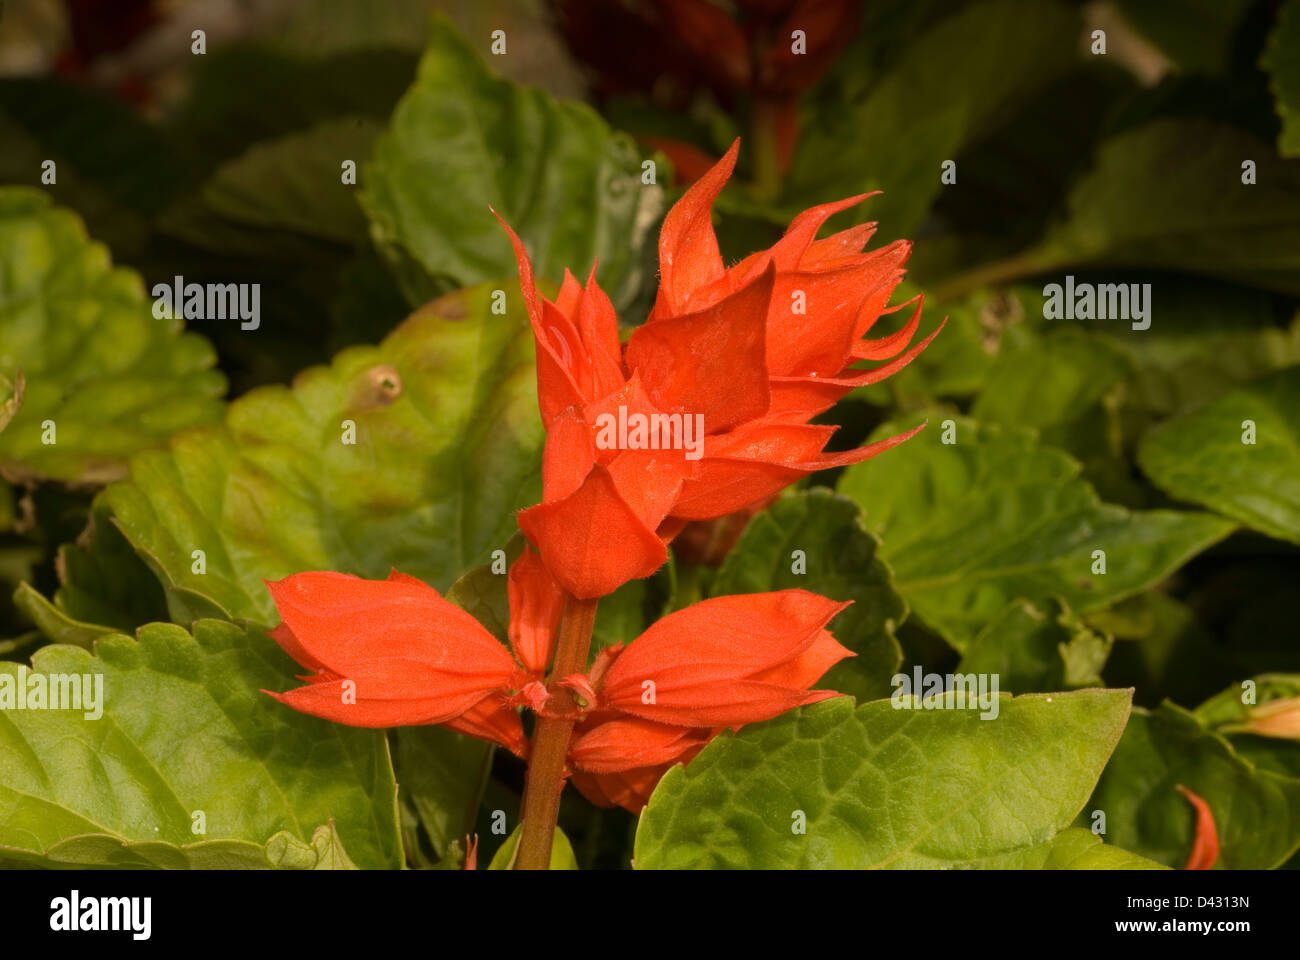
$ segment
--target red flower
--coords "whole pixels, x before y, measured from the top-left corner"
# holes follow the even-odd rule
[[[327,572],[301,573],[268,585],[283,619],[271,636],[310,673],[307,686],[271,696],[300,711],[353,726],[372,727],[437,724],[501,745],[523,758],[528,746],[517,709],[526,706],[543,716],[576,721],[567,759],[577,787],[593,801],[639,810],[665,768],[691,758],[721,729],[770,719],[790,709],[837,695],[833,691],[808,689],[835,663],[852,653],[836,642],[824,625],[846,606],[801,590],[716,598],[668,615],[647,629],[633,644],[602,650],[587,673],[542,681],[558,632],[560,590],[536,555],[527,550],[510,570],[511,621],[509,633],[515,657],[472,617],[417,579],[395,572],[384,582]],[[561,685],[576,693],[577,710],[556,708],[551,692]]]
[[[869,224],[815,240],[826,219],[865,197],[819,206],[798,216],[778,244],[725,269],[711,223],[710,208],[735,164],[739,143],[683,196],[666,217],[660,239],[661,284],[651,317],[621,346],[614,310],[591,274],[585,289],[568,272],[555,303],[537,293],[527,252],[510,228],[537,347],[539,405],[548,433],[543,465],[543,502],[521,513],[518,524],[566,591],[583,599],[603,596],[630,579],[648,576],[666,560],[666,544],[690,521],[711,519],[757,506],[809,472],[862,461],[909,438],[916,430],[863,447],[829,455],[822,451],[836,428],[807,422],[856,387],[880,381],[908,364],[939,331],[907,350],[921,320],[919,298],[909,324],[896,333],[874,340],[865,338],[900,280],[911,246],[902,240],[870,253],[859,252],[873,230]],[[624,425],[637,420],[662,426],[637,436]],[[892,359],[869,371],[852,369],[858,361]]]

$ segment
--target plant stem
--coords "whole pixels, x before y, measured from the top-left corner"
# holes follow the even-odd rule
[[[553,838],[558,818],[567,752],[575,720],[539,716],[535,725],[524,798],[521,834],[515,869],[549,869]],[[577,673],[585,672],[598,601],[566,597],[565,606],[551,676],[552,681]],[[553,705],[560,710],[576,707],[572,692],[566,688],[552,687]]]
[[[941,303],[972,293],[981,288],[995,286],[1023,278],[1051,268],[1050,262],[1029,252],[1025,252],[999,261],[984,264],[951,278],[931,290],[935,300]]]

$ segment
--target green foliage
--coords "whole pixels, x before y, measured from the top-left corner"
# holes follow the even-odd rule
[[[597,278],[617,304],[627,302],[641,282],[639,249],[662,208],[661,188],[641,183],[641,156],[629,138],[613,132],[595,112],[583,104],[557,101],[538,90],[522,88],[494,76],[446,19],[437,18],[416,80],[395,111],[390,128],[377,144],[373,162],[365,171],[363,201],[377,243],[393,264],[414,304],[434,293],[513,275],[516,263],[506,234],[491,213],[493,208],[527,243],[536,275],[559,282],[566,268],[585,277],[599,259]]]
[[[267,845],[283,830],[301,842],[311,842],[314,827],[331,821],[355,864],[371,868],[400,866],[401,850],[396,821],[396,789],[384,734],[335,725],[289,710],[260,691],[290,689],[298,669],[259,628],[201,620],[191,633],[169,624],[149,624],[133,639],[119,635],[100,638],[93,653],[63,644],[44,647],[33,656],[31,668],[0,662],[0,689],[25,677],[30,692],[35,674],[101,676],[95,709],[6,709],[0,732],[0,809],[0,851],[6,857],[47,865],[189,867],[199,868],[269,866]]]
[[[718,739],[688,766],[675,768],[663,778],[641,820],[635,844],[638,869],[725,868],[1017,868],[1059,866],[1085,856],[1089,866],[1135,867],[1141,859],[1118,852],[1085,851],[1076,835],[1062,834],[1085,801],[1123,729],[1129,710],[1128,692],[1096,690],[1047,696],[1002,697],[997,721],[983,722],[977,712],[961,709],[897,709],[886,700],[854,707],[849,699],[834,699]]]

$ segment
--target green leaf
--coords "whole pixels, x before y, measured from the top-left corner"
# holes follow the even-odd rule
[[[1029,601],[1016,600],[989,623],[971,642],[957,668],[957,673],[998,674],[1001,688],[1013,692],[1047,691],[1103,685],[1100,674],[1111,649],[1112,638],[1092,631],[1060,601],[1052,598],[1042,609]]]
[[[306,256],[319,244],[353,247],[363,245],[368,235],[367,221],[357,201],[358,185],[343,183],[343,162],[351,160],[359,171],[382,127],[376,119],[360,115],[329,119],[304,130],[261,142],[219,168],[194,196],[188,197],[162,217],[160,225],[165,232],[211,252],[283,259],[287,248],[303,250]]]
[[[439,859],[446,859],[472,833],[476,813],[491,764],[492,744],[434,726],[403,727],[394,731],[394,764],[401,791],[411,802]]]
[[[1278,144],[1279,152],[1286,157],[1300,157],[1300,2],[1290,0],[1281,7],[1276,25],[1269,37],[1268,44],[1260,65],[1268,72],[1277,112],[1283,123]]]
[[[1086,808],[1087,816],[1098,809],[1106,815],[1106,838],[1124,848],[1170,866],[1183,867],[1193,846],[1195,817],[1192,806],[1176,788],[1180,784],[1206,800],[1214,816],[1220,845],[1217,869],[1256,869],[1277,867],[1300,847],[1300,781],[1261,770],[1238,754],[1224,737],[1204,729],[1192,714],[1170,703],[1152,711],[1135,709],[1123,737]]]
[[[95,654],[67,645],[48,646],[34,652],[31,669],[9,662],[0,663],[0,696],[24,675],[30,692],[34,675],[103,675],[95,707],[83,702],[81,709],[5,709],[0,733],[0,856],[45,865],[193,867],[268,866],[266,842],[283,830],[306,842],[315,826],[332,820],[357,865],[368,868],[401,866],[401,848],[396,819],[396,787],[383,733],[333,724],[292,711],[260,691],[295,687],[296,667],[259,628],[201,620],[192,635],[174,624],[148,624],[135,639],[117,635],[99,639]]]
[[[1080,464],[1063,452],[1039,445],[1033,432],[932,413],[928,429],[885,455],[848,468],[838,488],[866,508],[868,528],[882,539],[882,556],[893,568],[897,587],[917,615],[960,651],[1013,600],[1022,598],[1041,605],[1056,595],[1080,614],[1092,611],[1150,587],[1202,550],[1228,535],[1234,525],[1212,515],[1169,511],[1134,511],[1101,502],[1093,488],[1079,476]],[[872,439],[899,433],[923,419],[919,416],[878,427]],[[1096,550],[1105,550],[1105,574],[1094,573]],[[944,424],[952,421],[951,443],[943,443]]]
[[[1082,806],[1122,732],[1129,710],[1129,691],[1091,690],[1045,696],[1000,697],[997,720],[987,723],[973,710],[941,709],[897,709],[889,699],[853,707],[852,701],[839,697],[718,738],[687,766],[672,768],[660,782],[639,821],[634,860],[639,869],[722,868],[946,868],[997,865],[998,859],[1026,860],[1068,826]],[[796,833],[802,812],[806,833]]]
[[[1022,328],[1013,328],[1002,340],[998,355],[987,375],[987,385],[977,398],[971,410],[971,416],[982,421],[1040,428],[1075,422],[1097,404],[1129,371],[1124,354],[1100,337],[1080,330],[1059,330],[1038,338]]]
[[[1241,732],[1253,719],[1258,708],[1276,700],[1293,700],[1300,697],[1300,674],[1264,674],[1231,686],[1207,700],[1192,712],[1198,721],[1209,728],[1228,733]],[[1249,690],[1249,703],[1243,701]]]
[[[566,835],[557,826],[553,839],[550,866],[550,870],[575,870],[579,869],[571,844]],[[493,857],[488,867],[489,870],[500,870],[513,869],[515,857],[522,830],[522,822],[506,839]]]
[[[890,568],[879,558],[879,542],[866,528],[860,507],[852,501],[822,488],[785,496],[754,517],[721,568],[709,591],[714,596],[802,588],[838,601],[852,600],[853,604],[829,625],[838,640],[858,655],[837,665],[816,685],[864,699],[886,695],[903,656],[893,630],[906,618],[907,606],[893,586]]]
[[[135,458],[130,479],[110,488],[105,496],[121,529],[163,582],[177,623],[205,613],[275,623],[274,607],[263,583],[305,570],[337,570],[382,579],[395,567],[445,590],[460,573],[486,560],[514,534],[514,512],[539,499],[539,463],[543,432],[536,406],[532,345],[521,303],[504,317],[490,313],[490,289],[483,287],[453,294],[418,311],[377,347],[354,347],[338,355],[331,366],[304,370],[291,388],[269,387],[252,391],[231,404],[225,424],[175,435],[168,450]],[[204,550],[205,573],[196,572],[195,550]]]
[[[862,96],[820,103],[806,120],[783,202],[792,211],[879,187],[887,192],[854,210],[856,217],[880,221],[883,237],[907,236],[915,230],[943,188],[940,165],[994,127],[993,121],[1071,68],[1078,29],[1077,14],[1062,4],[1040,0],[988,0],[971,4],[945,18],[907,45],[890,72],[876,80]]]
[[[1244,18],[1254,4],[1253,0],[1118,0],[1117,5],[1124,19],[1152,42],[1175,63],[1186,71],[1221,74],[1230,68],[1235,34]]]
[[[349,857],[344,849],[333,819],[328,824],[317,827],[309,843],[305,843],[291,833],[284,831],[275,835],[267,843],[267,858],[273,866],[284,869],[325,870],[354,870],[358,868]]]
[[[1300,544],[1300,424],[1295,420],[1300,407],[1300,367],[1293,367],[1231,392],[1198,409],[1157,426],[1144,437],[1137,454],[1140,466],[1156,485],[1178,499],[1201,504],[1274,537]],[[1249,420],[1253,426],[1255,443],[1246,442]]]
[[[977,864],[979,869],[1042,870],[1164,870],[1164,865],[1105,843],[1088,829],[1070,828],[1059,833],[1048,842],[984,859]]]
[[[1199,119],[1165,118],[1120,133],[1101,145],[1093,169],[1074,185],[1067,200],[1068,215],[1049,232],[1041,245],[1022,257],[1017,271],[1020,275],[1090,265],[1118,268],[1170,269],[1241,282],[1291,294],[1300,293],[1300,163],[1278,159],[1272,146],[1236,128]],[[1255,184],[1242,183],[1244,160],[1256,163]]]
[[[47,478],[98,484],[122,475],[128,455],[159,443],[178,429],[219,418],[225,378],[213,368],[215,354],[203,337],[182,332],[180,319],[156,318],[137,273],[112,266],[104,246],[88,241],[82,222],[71,212],[53,206],[47,196],[29,188],[0,188],[0,371],[22,369],[27,381],[25,401],[0,438],[0,471],[12,480]]]
[[[641,154],[629,138],[613,132],[586,104],[553,100],[540,90],[520,87],[494,76],[445,18],[437,16],[415,84],[402,99],[365,172],[362,198],[376,243],[393,261],[413,302],[424,300],[432,292],[514,275],[516,268],[510,242],[488,208],[493,207],[528,245],[536,275],[558,281],[567,267],[582,277],[599,260],[598,280],[618,306],[634,298],[643,280],[640,251],[663,206],[662,188],[641,183]]]

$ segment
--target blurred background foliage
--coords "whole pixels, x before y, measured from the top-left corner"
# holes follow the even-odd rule
[[[807,540],[836,546],[815,574],[828,591],[858,599],[850,632],[860,660],[834,677],[838,688],[877,697],[900,662],[942,670],[999,663],[1021,692],[1103,683],[1136,687],[1144,740],[1126,745],[1098,792],[1123,797],[1125,771],[1151,769],[1164,734],[1185,781],[1206,768],[1200,793],[1226,809],[1260,777],[1300,774],[1293,740],[1259,738],[1197,705],[1253,675],[1300,673],[1295,612],[1300,553],[1300,0],[733,0],[387,0],[115,0],[10,0],[0,21],[0,257],[0,428],[0,599],[0,655],[21,661],[49,640],[82,644],[156,620],[274,619],[259,580],[320,566],[380,577],[396,564],[446,590],[465,571],[457,596],[482,616],[501,600],[473,569],[511,536],[513,511],[536,500],[539,445],[526,323],[488,312],[488,289],[517,290],[513,259],[488,204],[519,228],[546,281],[593,266],[630,327],[654,298],[656,234],[665,209],[739,135],[739,170],[717,203],[717,228],[728,261],[771,243],[801,208],[871,190],[884,192],[836,218],[879,221],[873,245],[904,236],[916,242],[903,294],[926,292],[926,331],[946,315],[948,328],[911,367],[832,410],[839,449],[856,445],[888,422],[921,416],[971,425],[978,464],[900,450],[795,495],[745,530],[746,517],[688,535],[668,568],[603,603],[597,645],[630,639],[659,612],[714,592],[773,588],[766,558]],[[436,729],[392,734],[408,863],[456,863],[474,826],[492,849],[488,811],[518,806],[518,765]],[[927,532],[941,552],[1008,542],[1053,509],[1085,533],[1119,529],[1134,556],[1108,593],[1053,576],[1069,545],[977,599],[915,586],[962,573],[916,546],[894,551],[883,503],[905,515],[948,487],[967,513]],[[262,323],[254,332],[231,320],[152,321],[145,290],[178,275],[197,283],[260,283]],[[1121,319],[1046,320],[1043,286],[1069,275],[1082,282],[1151,284],[1152,326],[1140,332]],[[566,799],[563,825],[583,866],[626,866],[633,819]],[[1180,856],[1149,823],[1189,816],[1171,789],[1116,818],[1127,849],[1173,864]],[[363,424],[367,463],[345,463],[329,450],[342,417]],[[1300,843],[1288,825],[1232,862],[1266,867]],[[1262,456],[1245,465],[1238,435],[1244,417],[1265,418]],[[46,415],[60,424],[57,458],[36,439]],[[207,547],[207,571],[192,570],[193,545]],[[341,161],[357,163],[356,185],[340,182]],[[806,53],[789,50],[794,28],[806,30]],[[206,31],[206,53],[191,52],[193,29]],[[1214,773],[1227,751],[1237,779]]]

